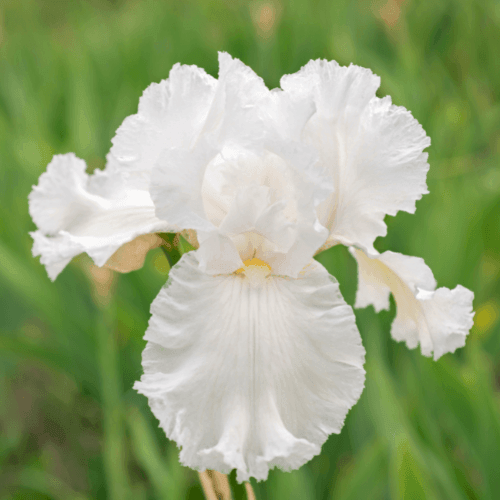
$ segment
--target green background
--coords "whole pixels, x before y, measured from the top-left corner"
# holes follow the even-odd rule
[[[136,112],[139,96],[150,83],[165,79],[173,63],[196,64],[217,75],[217,50],[225,50],[253,68],[273,88],[282,74],[295,72],[310,59],[321,57],[368,67],[383,78],[379,96],[390,94],[394,102],[411,110],[432,139],[429,155],[428,195],[417,203],[417,213],[387,217],[388,236],[376,241],[377,248],[423,257],[441,285],[452,288],[459,283],[475,291],[475,324],[464,348],[435,362],[391,340],[389,332],[394,310],[376,315],[372,308],[355,312],[367,354],[365,391],[347,418],[341,434],[330,436],[319,456],[293,474],[272,470],[266,483],[253,483],[258,499],[498,499],[500,494],[500,329],[500,102],[500,2],[492,0],[382,1],[362,2],[322,0],[265,3],[222,0],[115,1],[1,0],[0,7],[0,499],[202,499],[197,473],[179,465],[175,444],[168,442],[149,410],[146,399],[130,388],[141,375],[140,359],[151,302],[166,279],[168,267],[160,250],[150,252],[144,269],[122,276],[94,268],[86,256],[77,257],[53,284],[31,252],[33,224],[28,213],[27,196],[53,155],[72,151],[87,161],[90,170],[102,167],[115,131],[125,117]],[[356,284],[356,264],[343,248],[334,248],[318,257],[339,280],[346,300],[353,304]],[[235,498],[245,498],[232,473],[230,478]]]

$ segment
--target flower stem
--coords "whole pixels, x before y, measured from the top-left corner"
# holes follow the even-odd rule
[[[226,475],[214,470],[206,470],[199,473],[200,480],[207,500],[232,500],[232,497],[228,479]]]
[[[247,497],[248,500],[256,500],[256,497],[250,482],[245,482],[245,489]]]

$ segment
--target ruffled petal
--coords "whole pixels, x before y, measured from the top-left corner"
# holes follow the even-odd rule
[[[317,60],[311,60],[296,73],[283,76],[280,81],[281,88],[295,97],[313,94],[317,114],[329,119],[340,122],[344,122],[351,109],[353,117],[360,114],[366,107],[375,94],[380,85],[380,78],[369,69],[350,64],[349,68],[341,66],[335,61]]]
[[[150,173],[163,149],[174,147],[187,148],[195,141],[203,127],[214,97],[217,81],[201,68],[176,64],[170,72],[169,77],[158,84],[154,83],[147,88],[140,100],[137,114],[127,117],[119,128],[112,142],[111,154],[119,161],[123,171],[134,185],[143,189],[149,189]]]
[[[319,220],[330,232],[329,243],[358,244],[372,251],[375,238],[386,234],[385,215],[395,215],[400,209],[412,213],[415,209],[415,202],[427,192],[425,179],[428,169],[427,154],[422,151],[430,145],[430,140],[420,125],[405,108],[392,105],[390,97],[380,99],[374,96],[381,80],[369,70],[355,66],[341,67],[336,62],[312,61],[296,74],[283,76],[281,86],[286,92],[314,94],[317,110],[305,127],[303,138],[319,151],[322,164],[334,183],[335,193],[318,208]]]
[[[169,438],[174,440],[182,449],[180,457],[182,463],[197,470],[214,469],[226,473],[236,468],[238,482],[253,477],[264,480],[270,468],[277,466],[285,470],[296,469],[316,455],[329,434],[340,432],[347,412],[359,398],[364,384],[364,351],[352,311],[340,294],[338,285],[321,265],[312,262],[297,279],[279,277],[265,273],[254,279],[250,273],[212,276],[201,271],[194,253],[189,253],[171,270],[169,283],[162,289],[152,305],[152,317],[145,337],[148,341],[143,357],[144,376],[133,387],[148,397],[151,408]]]
[[[431,271],[422,258],[407,256],[389,251],[379,255],[373,254],[369,256],[361,250],[351,247],[350,252],[356,259],[358,263],[358,289],[356,297],[355,308],[363,308],[372,304],[377,312],[384,309],[389,310],[389,295],[391,291],[391,281],[403,281],[412,289],[418,288],[426,290],[435,290],[436,282]]]
[[[219,76],[217,88],[203,131],[209,137],[209,141],[214,144],[231,143],[244,147],[252,147],[261,142],[265,134],[262,109],[264,101],[268,101],[270,92],[262,79],[249,67],[237,59],[233,59],[230,55],[224,52],[219,52]]]
[[[455,289],[440,288],[433,292],[419,290],[416,298],[422,306],[432,341],[432,348],[435,360],[445,354],[465,345],[466,337],[473,325],[473,315],[472,304],[474,297],[473,292],[459,284]],[[393,326],[393,336],[398,341],[402,333],[398,325]],[[430,356],[430,351],[425,354]]]
[[[70,235],[64,233],[59,236],[53,237],[47,237],[40,231],[36,231],[29,233],[34,240],[32,251],[34,257],[40,256],[40,262],[45,266],[47,273],[51,280],[55,280],[57,277],[75,256],[85,251],[82,245],[72,241]]]
[[[248,148],[254,153],[261,153],[263,149],[263,139],[269,127],[263,120],[262,103],[270,93],[263,81],[247,66],[222,51],[219,55],[219,78],[210,99],[205,98],[207,110],[203,125],[195,143],[164,144],[152,175],[151,194],[155,204],[158,216],[172,221],[182,227],[203,231],[210,231],[214,226],[207,218],[203,203],[202,188],[207,167],[226,147],[242,149]]]
[[[464,346],[466,337],[473,324],[472,302],[474,295],[471,291],[459,285],[454,289],[440,288],[435,291],[436,283],[430,268],[420,258],[406,256],[388,251],[379,255],[373,254],[369,255],[362,250],[352,247],[349,250],[358,262],[358,289],[355,307],[365,307],[372,304],[376,311],[389,308],[389,293],[393,294],[397,308],[397,313],[391,328],[391,334],[396,341],[405,341],[409,348],[414,348],[420,343],[422,353],[426,356],[434,355],[435,360],[448,352],[453,352],[459,347]]]
[[[170,231],[176,228],[155,217],[154,206],[147,190],[133,189],[125,185],[119,171],[112,162],[104,171],[97,170],[92,176],[87,176],[85,162],[71,154],[55,156],[30,194],[30,213],[39,230],[32,234],[34,241],[33,252],[35,256],[39,255],[51,279],[55,279],[72,258],[82,252],[87,252],[94,260],[97,265],[101,266],[123,245],[142,235],[159,231]],[[123,252],[114,258],[114,267],[130,268],[130,256]],[[135,264],[142,259],[149,248],[148,245],[135,245],[134,250]]]

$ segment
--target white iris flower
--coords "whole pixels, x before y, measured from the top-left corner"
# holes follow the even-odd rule
[[[347,411],[356,403],[364,387],[364,351],[351,307],[342,298],[336,280],[312,257],[319,251],[339,243],[349,246],[359,266],[358,308],[371,304],[378,310],[389,307],[388,294],[392,292],[398,308],[391,335],[413,347],[420,343],[423,354],[437,357],[461,347],[472,324],[472,292],[462,287],[435,290],[433,274],[421,259],[389,252],[379,255],[372,246],[376,237],[386,235],[385,216],[403,210],[411,213],[426,190],[428,136],[407,110],[375,96],[380,78],[358,66],[342,67],[334,62],[312,61],[296,74],[283,77],[280,89],[270,91],[250,68],[222,53],[218,81],[195,66],[174,66],[167,80],[151,85],[142,96],[137,114],[127,118],[117,132],[105,170],[86,175],[84,162],[71,155],[56,156],[30,195],[30,211],[39,231],[34,232],[34,254],[40,256],[53,280],[76,254],[87,252],[96,263],[126,272],[140,267],[148,250],[162,243],[155,233],[189,231],[197,236],[197,250],[187,254],[171,269],[168,282],[153,303],[143,359],[144,375],[134,388],[145,395],[167,436],[179,444],[182,463],[195,469],[237,470],[237,480],[265,479],[273,465],[288,471],[299,467],[317,454],[330,433],[340,433]]]

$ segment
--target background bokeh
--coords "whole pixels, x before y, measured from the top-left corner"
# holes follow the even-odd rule
[[[367,352],[366,387],[359,402],[349,414],[341,434],[329,437],[321,454],[295,473],[271,472],[267,483],[253,483],[258,500],[273,499],[498,499],[500,492],[500,134],[500,3],[495,0],[397,0],[349,1],[131,0],[127,1],[1,0],[0,15],[0,499],[59,500],[99,499],[122,500],[203,498],[196,473],[179,465],[175,445],[167,440],[149,410],[146,399],[131,389],[141,373],[140,357],[151,303],[168,275],[168,264],[160,250],[150,252],[144,269],[123,276],[94,266],[86,256],[77,257],[53,284],[38,261],[32,257],[27,196],[53,155],[72,151],[87,161],[90,170],[102,167],[115,131],[125,117],[136,112],[139,96],[150,83],[166,78],[173,63],[197,64],[217,76],[217,50],[225,50],[252,67],[273,88],[282,74],[295,72],[310,59],[320,57],[368,67],[383,78],[379,96],[390,94],[394,102],[411,110],[432,139],[428,184],[430,193],[417,203],[417,213],[387,217],[388,236],[378,240],[375,246],[425,258],[441,286],[452,288],[459,283],[475,291],[475,322],[466,347],[435,362],[391,340],[388,332],[395,308],[376,316],[372,308],[355,312]],[[353,304],[356,284],[356,265],[344,249],[335,247],[318,258],[339,280],[346,300]],[[244,498],[243,488],[230,476],[235,498]]]

